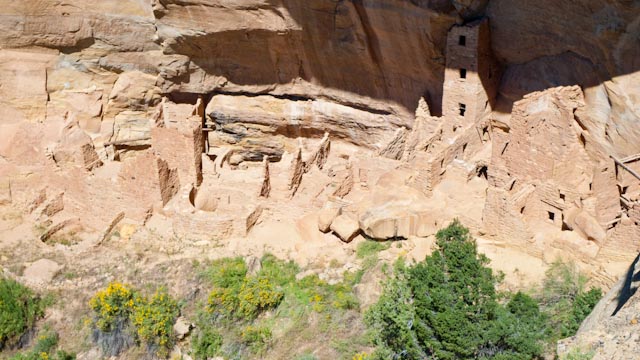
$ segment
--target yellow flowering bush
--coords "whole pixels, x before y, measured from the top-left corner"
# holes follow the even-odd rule
[[[125,340],[116,342],[126,344],[126,333],[132,334],[132,340],[144,342],[149,349],[164,357],[168,354],[168,350],[172,345],[173,335],[172,330],[175,320],[179,314],[179,307],[177,302],[170,296],[165,288],[158,289],[150,299],[140,295],[128,286],[117,282],[112,282],[103,290],[98,291],[90,301],[90,306],[94,313],[94,325],[99,331],[93,340],[103,345],[103,351],[109,352],[113,356],[130,345],[124,345],[116,351],[110,348],[115,339],[121,337]],[[100,341],[104,336],[110,336],[112,340]],[[122,330],[132,326],[132,331],[127,332]]]
[[[370,355],[365,352],[360,352],[362,353],[358,353],[353,356],[352,360],[367,360],[371,359]]]
[[[277,307],[283,297],[283,292],[276,289],[268,278],[264,277],[253,277],[245,279],[238,296],[239,302],[237,312],[246,318],[254,318],[261,312],[265,310]]]
[[[98,291],[90,301],[90,308],[94,311],[96,319],[95,324],[101,331],[108,332],[113,330],[118,321],[122,321],[127,319],[133,311],[137,296],[137,294],[124,284],[116,282],[111,282],[106,289]]]
[[[238,307],[238,290],[231,288],[214,288],[210,293],[208,299],[208,306],[207,311],[210,313],[215,313],[217,312],[225,314],[233,314]]]
[[[144,298],[136,303],[133,314],[132,319],[133,324],[136,328],[138,336],[142,341],[146,342],[148,346],[157,347],[158,354],[163,356],[168,354],[168,350],[172,344],[172,330],[175,320],[179,314],[179,307],[176,301],[170,296],[165,288],[161,288],[148,300]]]

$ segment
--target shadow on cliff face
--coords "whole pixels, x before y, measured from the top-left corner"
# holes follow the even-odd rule
[[[394,102],[413,112],[421,96],[425,96],[438,113],[441,101],[444,70],[444,46],[447,31],[455,21],[455,9],[448,0],[426,1],[309,0],[304,2],[289,0],[267,0],[285,18],[293,19],[294,24],[281,31],[270,29],[243,29],[185,35],[170,46],[172,52],[189,56],[192,62],[210,74],[220,75],[237,85],[256,85],[287,84],[299,78],[322,87],[344,91],[379,100]]]
[[[441,113],[446,37],[448,31],[457,21],[485,16],[491,19],[492,45],[498,59],[504,66],[498,110],[509,114],[513,103],[529,93],[557,86],[578,85],[589,89],[617,76],[639,71],[640,47],[637,42],[640,29],[640,7],[622,0],[606,4],[593,0],[582,2],[487,0],[459,1],[443,0],[311,0],[302,2],[291,0],[264,0],[274,15],[293,23],[283,30],[246,28],[184,36],[171,46],[173,52],[190,56],[192,62],[210,74],[223,76],[232,83],[243,86],[289,84],[299,78],[328,89],[335,89],[397,104],[412,112],[421,96],[426,97],[434,114]]]
[[[497,111],[510,113],[512,104],[527,94],[559,86],[579,85],[584,89],[596,87],[615,77],[632,74],[640,70],[640,7],[637,2],[619,0],[606,3],[595,0],[587,0],[580,2],[553,2],[549,0],[529,1],[490,0],[484,14],[491,19],[492,42],[494,51],[499,61],[506,65],[500,89],[501,101]]]
[[[640,259],[640,255],[638,255],[632,263],[629,268],[625,276],[624,283],[618,295],[617,299],[617,303],[616,307],[611,316],[615,316],[624,306],[627,302],[636,292],[638,287],[636,282],[640,281],[640,272],[636,272],[636,267]],[[631,286],[635,284],[637,286]]]

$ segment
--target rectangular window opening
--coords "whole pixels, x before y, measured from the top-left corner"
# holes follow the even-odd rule
[[[460,78],[462,79],[466,79],[467,74],[467,70],[463,68],[461,68],[460,71]]]
[[[562,193],[559,194],[560,199],[564,202],[565,200],[565,195]]]
[[[548,211],[548,219],[552,222],[554,222],[555,218],[555,213],[553,212]]]
[[[460,46],[466,46],[466,36],[462,35],[460,35],[459,38],[459,42],[458,42]]]
[[[466,104],[464,104],[460,103],[459,106],[459,115],[461,116],[465,116],[466,108]]]

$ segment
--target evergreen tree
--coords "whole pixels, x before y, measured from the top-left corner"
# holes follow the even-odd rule
[[[499,304],[495,287],[500,280],[488,266],[489,259],[478,253],[476,243],[457,219],[450,225],[436,234],[436,248],[424,261],[412,266],[397,266],[394,278],[387,284],[380,299],[368,312],[365,319],[373,330],[375,342],[378,347],[376,357],[382,359],[422,359],[426,358],[447,359],[472,359],[483,358],[506,359],[528,359],[540,357],[542,351],[541,340],[545,335],[544,319],[534,299],[522,293],[515,294],[506,305]]]

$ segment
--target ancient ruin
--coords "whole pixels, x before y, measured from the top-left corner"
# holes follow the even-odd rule
[[[575,261],[597,286],[610,287],[624,272],[640,250],[640,85],[637,7],[625,1],[566,5],[551,1],[311,1],[141,0],[103,1],[91,8],[80,0],[24,1],[3,3],[0,31],[0,270],[21,278],[21,269],[45,258],[64,266],[104,270],[111,277],[124,258],[144,264],[272,253],[320,273],[334,265],[351,269],[361,265],[353,252],[364,241],[398,241],[383,256],[418,261],[431,251],[435,233],[456,218],[469,229],[494,268],[506,273],[505,287],[521,289],[538,281],[554,258]],[[52,279],[47,285],[61,290],[70,284]]]

